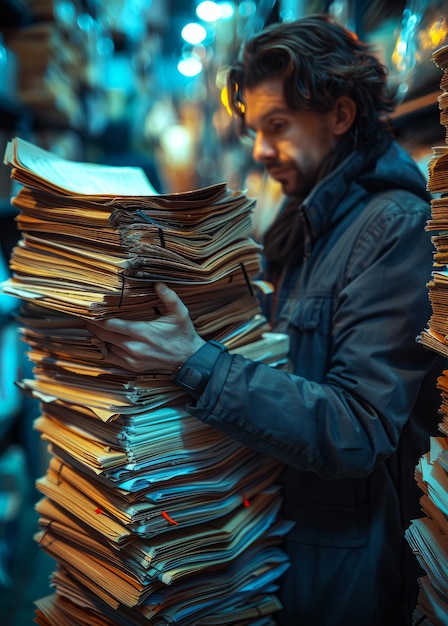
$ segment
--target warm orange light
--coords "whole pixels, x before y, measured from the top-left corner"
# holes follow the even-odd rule
[[[220,96],[221,101],[229,116],[232,116],[232,112],[229,105],[229,96],[227,87],[225,87],[221,89]]]
[[[430,24],[427,30],[419,32],[419,40],[421,48],[425,50],[432,50],[439,47],[447,40],[448,34],[448,28],[447,19],[441,16],[431,24]]]
[[[423,60],[422,57],[427,57],[427,54],[423,55],[422,53],[429,50],[431,52],[445,43],[448,38],[448,22],[446,17],[439,16],[425,29],[421,29],[418,33],[418,43],[412,56],[409,54],[408,45],[400,36],[397,40],[395,47],[391,57],[391,60],[395,68],[400,72],[413,67],[417,61],[417,63]]]

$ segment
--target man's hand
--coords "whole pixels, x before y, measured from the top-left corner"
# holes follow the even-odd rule
[[[87,329],[103,342],[107,362],[113,365],[139,373],[152,372],[172,374],[192,355],[206,342],[197,334],[192,322],[187,308],[172,289],[163,283],[158,283],[155,287],[160,298],[165,307],[165,313],[156,320],[148,322],[130,321],[116,318],[102,321],[87,322]]]

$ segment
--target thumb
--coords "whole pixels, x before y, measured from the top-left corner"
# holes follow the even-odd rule
[[[165,306],[167,313],[176,313],[183,312],[184,305],[180,299],[175,292],[167,284],[163,283],[157,283],[155,286],[156,293],[158,294],[162,302]]]

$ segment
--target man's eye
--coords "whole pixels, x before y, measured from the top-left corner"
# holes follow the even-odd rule
[[[285,129],[285,125],[286,126],[284,122],[280,120],[275,120],[271,122],[270,126],[271,132],[277,133],[281,132]]]

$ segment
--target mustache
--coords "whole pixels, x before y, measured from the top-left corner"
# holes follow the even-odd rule
[[[275,159],[276,160],[265,161],[264,166],[267,171],[275,169],[284,168],[287,164]]]

